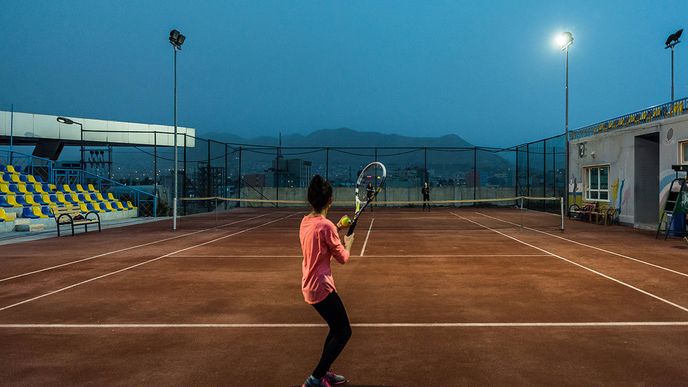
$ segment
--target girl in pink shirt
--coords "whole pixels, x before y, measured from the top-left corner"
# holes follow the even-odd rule
[[[335,226],[327,217],[327,213],[332,203],[332,188],[329,182],[316,174],[311,181],[308,190],[308,200],[312,207],[312,211],[304,217],[301,223],[299,235],[304,258],[302,265],[302,291],[306,302],[312,305],[327,323],[330,329],[326,339],[320,360],[313,372],[304,382],[303,387],[320,386],[329,386],[346,382],[346,378],[329,370],[331,365],[339,355],[344,348],[351,336],[351,328],[345,308],[336,290],[330,267],[331,257],[341,264],[346,264],[349,260],[351,247],[354,239],[353,235],[344,237],[344,245],[341,241],[338,232],[341,225]]]

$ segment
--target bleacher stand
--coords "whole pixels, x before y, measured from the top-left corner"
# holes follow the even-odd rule
[[[56,185],[44,182],[39,176],[23,173],[21,167],[10,165],[0,164],[0,232],[14,230],[12,223],[20,219],[30,219],[28,220],[54,218],[54,209],[61,208],[79,210],[83,212],[114,213],[133,210],[137,210],[130,201],[121,201],[116,199],[111,192],[101,192],[89,183],[86,190],[81,184],[71,185],[62,185],[62,190],[58,190]]]

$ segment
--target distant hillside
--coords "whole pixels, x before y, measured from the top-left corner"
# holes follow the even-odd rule
[[[348,170],[356,171],[362,165],[374,159],[374,147],[418,147],[416,151],[400,149],[378,149],[378,159],[392,169],[422,168],[426,160],[422,147],[452,148],[473,148],[471,144],[459,136],[451,134],[439,137],[414,137],[374,132],[361,132],[346,128],[318,130],[307,135],[293,134],[282,135],[282,146],[289,148],[299,147],[318,148],[330,147],[329,156],[324,150],[316,151],[305,149],[283,149],[282,156],[287,159],[299,158],[313,162],[313,172],[324,173],[325,160],[329,158],[330,173],[338,170],[337,174],[348,174]],[[435,175],[451,178],[465,175],[473,168],[474,154],[472,149],[458,151],[445,149],[428,151],[427,157],[428,169]],[[259,173],[271,167],[274,157],[274,150],[243,150],[242,155],[242,173]],[[501,172],[511,167],[510,163],[495,153],[479,150],[477,163],[480,171],[491,174]],[[278,137],[260,137],[246,138],[235,135],[219,133],[209,133],[208,137],[221,141],[242,144],[276,146],[279,142]],[[336,149],[339,147],[364,147],[369,149]]]
[[[374,132],[361,132],[346,128],[324,129],[315,131],[307,135],[295,134],[282,135],[282,146],[289,147],[392,147],[471,147],[474,146],[457,135],[452,134],[439,137],[414,137]],[[253,137],[247,138],[235,135],[215,132],[209,133],[208,137],[218,141],[257,145],[277,146],[279,142],[278,137]]]

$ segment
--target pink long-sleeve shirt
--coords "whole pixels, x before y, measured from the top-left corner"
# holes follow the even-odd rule
[[[324,300],[331,292],[336,291],[330,265],[330,261],[333,256],[339,263],[344,264],[349,261],[349,254],[340,240],[337,227],[329,220],[323,216],[317,215],[305,215],[300,226],[300,240],[303,254],[302,271],[302,290],[306,303],[315,304]]]

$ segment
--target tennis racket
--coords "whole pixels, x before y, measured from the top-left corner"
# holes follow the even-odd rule
[[[348,229],[347,236],[353,235],[359,217],[381,191],[383,189],[386,177],[386,168],[381,162],[372,162],[365,167],[360,173],[355,186],[355,213],[351,224]]]

